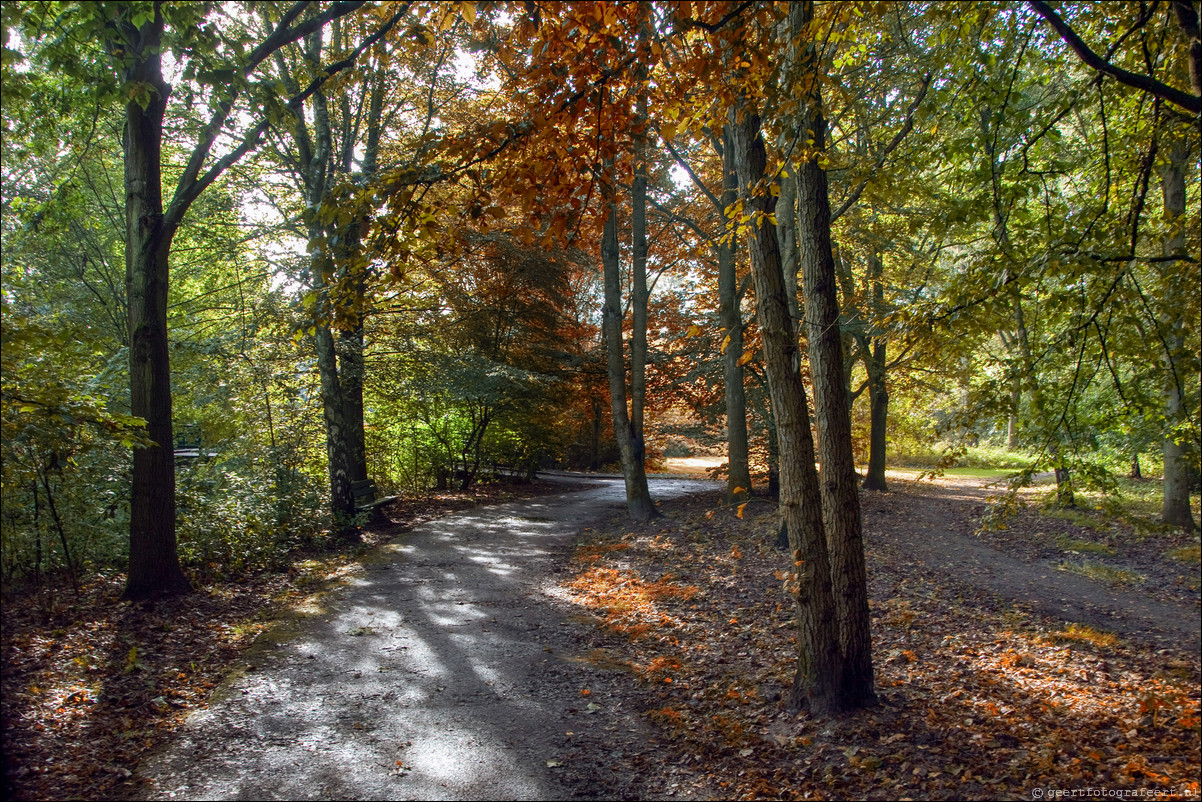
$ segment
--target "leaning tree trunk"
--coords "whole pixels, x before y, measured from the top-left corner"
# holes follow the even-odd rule
[[[836,274],[830,235],[830,211],[826,172],[818,161],[825,147],[825,124],[818,81],[814,79],[803,101],[806,126],[812,130],[814,147],[798,165],[798,235],[803,281],[804,308],[819,434],[822,504],[830,555],[841,650],[843,655],[843,704],[850,709],[875,703],[868,599],[861,516],[851,434],[850,409],[839,320]],[[794,36],[804,36],[812,16],[813,2],[792,4],[789,17]],[[812,44],[803,49],[802,74],[817,76],[817,60]],[[808,136],[812,131],[800,130],[795,134]]]
[[[128,54],[134,64],[126,70],[126,83],[152,86],[146,109],[133,99],[127,104],[124,146],[126,209],[126,275],[128,303],[131,414],[147,420],[147,434],[156,445],[133,449],[129,570],[123,597],[130,600],[191,591],[191,587],[179,564],[176,537],[174,453],[167,318],[170,248],[175,226],[165,225],[161,180],[161,154],[164,114],[170,89],[162,77],[160,47],[163,19],[156,7],[154,20],[127,34],[137,50]]]
[[[1192,478],[1181,433],[1176,430],[1184,416],[1184,382],[1188,380],[1182,367],[1185,361],[1184,322],[1178,317],[1167,315],[1163,322],[1169,331],[1165,339],[1168,348],[1164,358],[1166,367],[1165,392],[1165,420],[1170,428],[1163,441],[1163,504],[1161,518],[1164,523],[1182,528],[1191,533],[1197,529],[1190,508],[1190,487]],[[1186,210],[1185,168],[1188,152],[1184,144],[1178,143],[1171,149],[1169,162],[1162,171],[1162,188],[1165,219],[1171,224],[1183,217]],[[1175,263],[1167,263],[1163,280],[1166,310],[1188,290],[1180,277],[1184,274]],[[1165,240],[1163,249],[1166,256],[1181,255],[1185,248],[1185,238],[1182,232],[1172,232]]]
[[[790,580],[797,607],[798,663],[789,707],[809,709],[813,714],[825,714],[843,709],[841,661],[828,555],[805,391],[798,371],[794,369],[798,344],[789,312],[775,227],[768,218],[775,210],[775,201],[768,193],[751,196],[752,188],[765,176],[766,154],[758,115],[745,107],[740,116],[732,111],[730,134],[746,214],[754,218],[747,228],[759,324],[780,454],[780,510],[794,560]]]

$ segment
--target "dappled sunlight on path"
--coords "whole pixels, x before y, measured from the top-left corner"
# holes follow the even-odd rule
[[[275,643],[252,651],[244,672],[206,709],[190,717],[174,746],[148,763],[143,773],[150,780],[153,798],[555,799],[569,794],[551,765],[575,732],[592,729],[600,733],[621,711],[580,710],[581,664],[560,658],[564,645],[560,615],[543,591],[553,564],[567,554],[574,534],[587,524],[623,511],[622,482],[600,479],[592,489],[473,510],[428,523],[381,547],[342,583],[313,600],[274,633]],[[714,488],[714,483],[655,478],[651,489],[657,499]]]

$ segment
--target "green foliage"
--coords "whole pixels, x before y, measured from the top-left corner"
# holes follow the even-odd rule
[[[2,497],[3,576],[5,580],[64,569],[72,573],[89,564],[109,564],[120,556],[128,499],[124,485],[128,468],[128,447],[147,442],[140,420],[111,411],[96,371],[107,366],[104,350],[88,338],[87,331],[46,320],[29,309],[10,302],[6,293],[0,325],[4,345],[0,359],[0,432],[3,444]],[[31,288],[14,275],[6,287],[17,297]]]

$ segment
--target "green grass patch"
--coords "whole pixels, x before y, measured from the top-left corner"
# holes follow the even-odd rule
[[[1113,585],[1132,585],[1142,583],[1145,578],[1141,575],[1132,571],[1111,566],[1091,560],[1084,560],[1079,563],[1067,561],[1062,561],[1057,567],[1061,570]]]
[[[1105,531],[1109,529],[1110,523],[1104,520],[1100,520],[1081,508],[1059,508],[1051,507],[1043,510],[1042,514],[1048,517],[1069,522],[1080,527],[1097,531]]]
[[[1004,478],[1010,475],[1013,471],[999,468],[983,468],[957,467],[944,470],[942,474],[952,477],[977,478]],[[892,473],[916,477],[925,471],[921,468],[903,467],[895,468],[889,466],[888,471]]]
[[[1105,544],[1070,537],[1059,533],[1055,538],[1057,547],[1064,551],[1112,556],[1116,553],[1115,549]]]
[[[1202,545],[1198,544],[1194,544],[1171,549],[1165,553],[1169,558],[1183,563],[1196,564],[1202,562]]]

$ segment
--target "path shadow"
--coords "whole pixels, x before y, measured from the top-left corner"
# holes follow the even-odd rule
[[[588,665],[564,659],[573,645],[559,611],[540,588],[555,562],[566,559],[574,535],[590,522],[622,512],[622,483],[607,481],[587,491],[548,496],[470,511],[428,523],[381,547],[295,626],[294,636],[258,654],[249,670],[212,707],[191,717],[173,748],[149,762],[143,774],[153,780],[152,796],[216,799],[559,799],[582,791],[561,781],[558,759],[583,737],[596,738],[603,757],[605,730],[638,725],[619,705],[592,710],[579,690],[588,686]],[[630,789],[616,771],[592,775],[587,796],[620,796]],[[657,498],[709,486],[684,480],[655,481]]]

